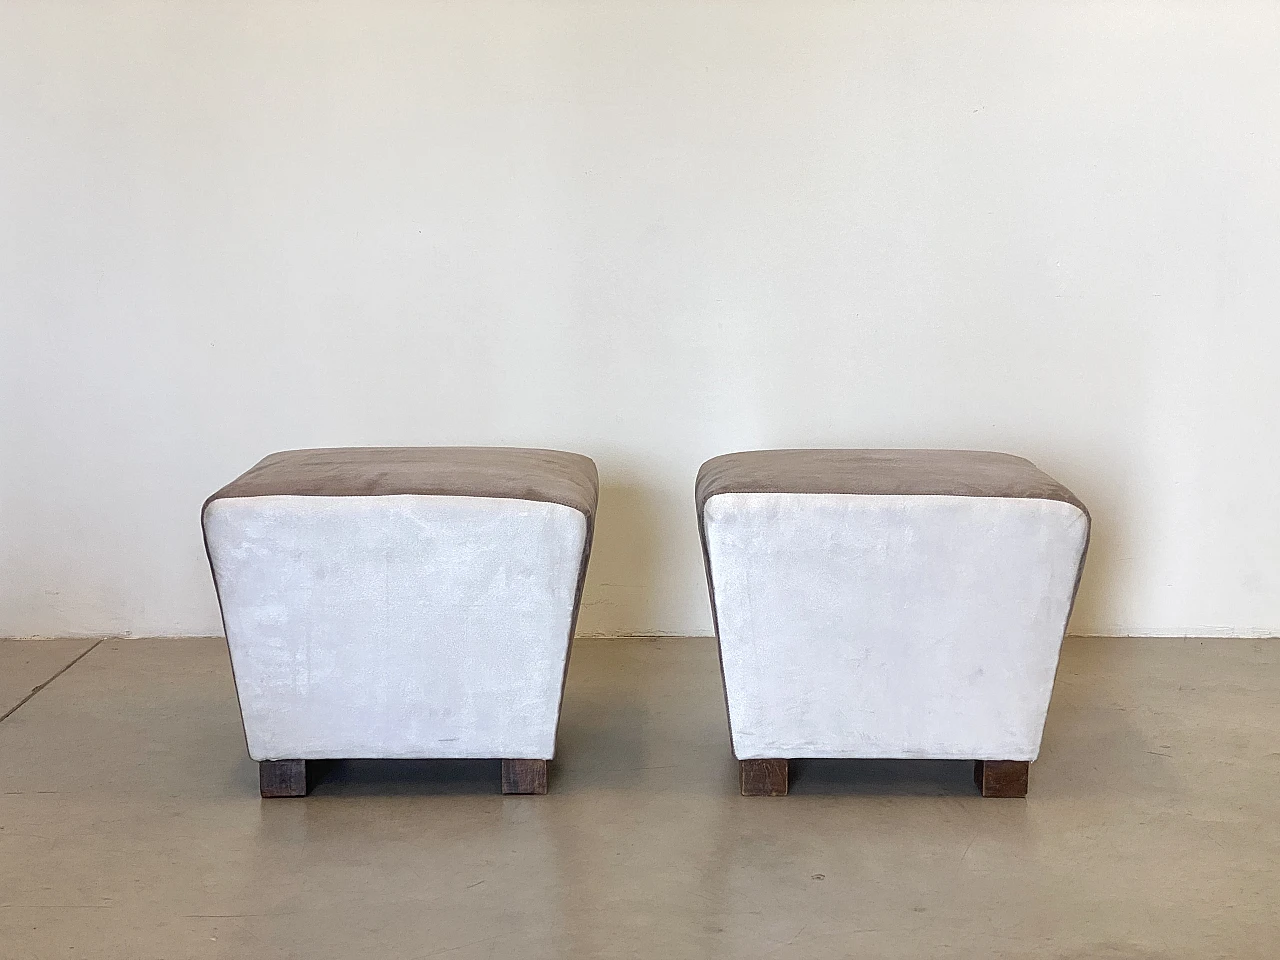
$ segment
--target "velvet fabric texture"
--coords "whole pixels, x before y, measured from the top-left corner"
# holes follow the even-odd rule
[[[373,449],[300,451],[271,457],[209,499],[203,512],[205,539],[217,587],[250,754],[255,759],[491,757],[549,759],[553,756],[565,672],[590,547],[596,485],[595,467],[586,457],[542,451],[449,448],[394,450]]]
[[[699,514],[735,753],[740,758],[862,757],[1033,760],[1038,753],[1060,647],[1076,591],[1088,540],[1089,516],[1071,493],[1023,459],[999,454],[940,451],[768,451],[717,458],[703,467],[698,485]]]
[[[269,455],[241,476],[212,495],[207,503],[219,499],[278,495],[299,496],[382,496],[399,494],[486,497],[559,503],[581,512],[591,521],[594,517],[598,495],[598,477],[594,461],[579,454],[541,449],[485,447],[363,447],[359,448],[320,448],[286,451]]]
[[[696,484],[696,504],[700,516],[707,499],[721,493],[804,493],[890,495],[934,495],[1047,499],[1069,503],[1088,514],[1083,504],[1066,488],[1026,459],[1005,453],[959,450],[904,449],[780,449],[733,453],[710,459],[700,469]]]

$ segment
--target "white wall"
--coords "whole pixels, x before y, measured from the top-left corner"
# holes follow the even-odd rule
[[[734,2],[499,2],[5,0],[0,14],[0,634],[215,633],[219,627],[196,518],[203,496],[273,449],[308,445],[478,443],[560,446],[596,457],[605,485],[583,625],[585,633],[710,632],[692,505],[692,479],[702,459],[733,449],[780,445],[981,447],[1027,454],[1074,489],[1094,510],[1096,535],[1074,628],[1081,633],[1280,634],[1280,378],[1280,6],[1271,0]]]

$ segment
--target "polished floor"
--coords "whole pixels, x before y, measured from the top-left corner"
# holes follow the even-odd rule
[[[1029,800],[981,800],[965,763],[815,762],[800,765],[788,799],[743,799],[737,793],[714,646],[709,640],[580,641],[575,647],[549,796],[501,797],[494,762],[352,763],[339,766],[304,800],[259,801],[255,767],[245,754],[225,647],[218,640],[0,641],[0,725],[0,958],[446,958],[935,958],[1271,958],[1280,956],[1280,641],[1072,640],[1066,645],[1040,761],[1033,765]]]

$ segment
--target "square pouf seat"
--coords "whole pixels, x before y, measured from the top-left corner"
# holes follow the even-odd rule
[[[222,613],[250,756],[259,763],[263,796],[297,796],[307,792],[307,761],[356,758],[501,758],[504,793],[545,793],[547,763],[553,756],[568,657],[591,543],[599,480],[592,460],[575,454],[527,448],[319,448],[273,454],[208,499],[202,513],[205,540]]]
[[[1038,753],[1062,641],[1083,567],[1090,526],[1089,514],[1072,493],[1024,459],[1000,453],[922,450],[778,450],[731,454],[706,462],[697,478],[696,499],[735,754],[739,758],[744,795],[785,795],[790,758],[902,758],[974,760],[976,778],[985,796],[1026,796],[1029,764]]]

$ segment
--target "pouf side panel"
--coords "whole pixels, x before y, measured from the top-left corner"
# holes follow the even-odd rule
[[[437,496],[326,497],[265,496],[212,501],[204,512],[206,539],[216,580],[250,754],[255,760],[346,758],[552,758],[576,598],[588,535],[588,517],[562,504],[493,498]]]
[[[1064,501],[1011,498],[764,493],[716,495],[704,505],[704,532],[735,754],[741,759],[819,757],[1033,760],[1037,756],[1061,644],[1088,535],[1088,517]]]

